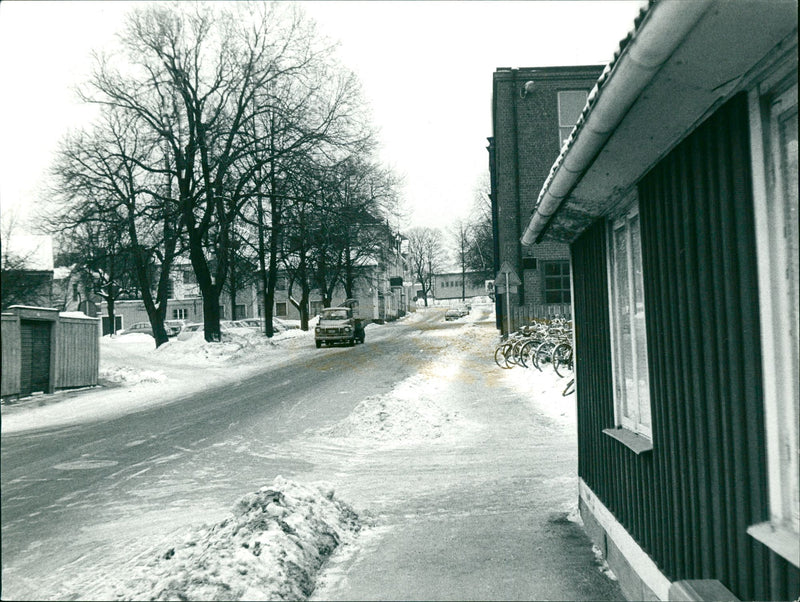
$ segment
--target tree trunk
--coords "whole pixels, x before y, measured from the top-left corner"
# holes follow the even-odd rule
[[[345,274],[344,285],[346,298],[354,298],[354,278],[349,236],[345,248]]]
[[[270,337],[274,334],[272,325],[274,301],[275,301],[275,289],[277,281],[278,240],[280,227],[280,209],[278,206],[278,201],[273,187],[271,187],[270,195],[271,215],[271,224],[272,228],[269,245],[270,249],[269,266],[267,276],[267,288],[265,298],[265,315],[267,336]]]
[[[241,316],[237,316],[236,311],[237,292],[238,284],[236,275],[235,262],[231,262],[229,281],[229,294],[231,305],[231,319],[234,320],[241,319]]]
[[[115,300],[112,295],[107,298],[107,314],[109,318],[110,322],[111,336],[116,336],[115,311]]]
[[[203,301],[204,338],[208,342],[219,342],[221,338],[220,325],[220,312],[218,287],[214,285],[202,247],[202,243],[196,231],[192,229],[189,233],[189,255],[198,283]]]
[[[301,252],[299,268],[299,272],[301,288],[300,319],[301,325],[301,330],[308,331],[309,313],[309,306],[310,288],[307,275],[307,261],[305,255],[306,253],[304,248],[301,248]]]

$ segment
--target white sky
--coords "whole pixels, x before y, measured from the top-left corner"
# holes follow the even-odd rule
[[[499,67],[527,67],[608,63],[621,40],[631,30],[642,1],[487,1],[415,1],[301,2],[308,14],[317,21],[320,32],[341,43],[340,59],[359,76],[382,142],[381,158],[405,178],[403,195],[410,214],[410,225],[448,226],[454,219],[468,214],[477,178],[488,169],[487,137],[491,135],[492,73]],[[70,128],[86,122],[93,113],[77,101],[72,86],[84,81],[91,67],[90,52],[111,43],[131,2],[97,0],[60,2],[6,0],[0,3],[0,210],[21,207],[24,214],[41,198],[41,187],[58,141]]]

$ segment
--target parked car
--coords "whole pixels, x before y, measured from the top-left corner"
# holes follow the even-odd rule
[[[265,320],[262,318],[244,318],[246,319],[237,320],[235,323],[241,327],[248,328],[261,332],[264,331]],[[273,333],[281,333],[288,329],[286,325],[276,318],[273,318]]]
[[[204,323],[192,323],[184,326],[181,332],[177,337],[178,340],[183,341],[191,339],[204,333]],[[253,331],[252,327],[245,326],[237,321],[227,320],[220,320],[220,329],[224,334],[225,332],[234,333],[238,332],[242,334]]]
[[[448,309],[445,313],[445,320],[448,321],[460,319],[463,315],[460,310],[456,309]]]
[[[137,333],[141,334],[145,334],[153,336],[152,328],[149,322],[138,322],[140,323],[135,323],[128,328],[118,333],[120,335],[136,334]]]
[[[181,332],[183,328],[186,323],[185,320],[166,320],[164,323],[168,338],[169,337],[176,337]]]
[[[300,329],[299,323],[286,321],[286,320],[274,317],[273,322],[274,325],[279,325],[286,330],[296,329]]]
[[[118,333],[120,335],[139,333],[154,336],[151,324],[148,322],[140,322],[134,324],[130,327]],[[165,321],[164,326],[168,337],[175,337],[181,332],[182,326],[182,321],[171,321]],[[181,322],[180,324],[175,322]]]
[[[181,331],[177,336],[178,341],[184,341],[192,338],[199,332],[203,332],[203,323],[189,323],[184,326]]]

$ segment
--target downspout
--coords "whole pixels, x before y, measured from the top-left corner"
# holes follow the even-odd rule
[[[514,194],[515,206],[515,236],[519,236],[519,231],[523,223],[522,219],[521,204],[519,154],[518,108],[517,107],[519,94],[518,87],[518,69],[512,70],[512,111],[513,125],[512,129],[513,143]],[[519,288],[518,301],[518,305],[524,304],[524,271],[520,269],[522,266],[522,244],[515,244],[516,250],[516,264],[522,276],[523,283]],[[511,303],[511,292],[507,288],[506,293],[506,297],[507,305],[506,310],[510,315]]]
[[[521,239],[522,245],[528,246],[540,242],[552,218],[588,169],[631,107],[656,74],[711,5],[714,0],[662,0],[649,9],[639,27],[602,84],[596,85],[590,96],[598,95],[587,114],[585,122],[577,126],[572,144],[562,152],[540,194],[530,221]]]

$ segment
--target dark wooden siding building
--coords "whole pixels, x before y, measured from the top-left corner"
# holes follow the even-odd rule
[[[524,240],[527,245],[550,237],[570,243],[576,354],[580,503],[586,529],[601,548],[630,599],[707,599],[796,600],[800,595],[797,454],[797,319],[797,264],[791,257],[797,246],[797,4],[777,1],[767,12],[759,2],[707,2],[692,3],[694,14],[686,15],[680,3],[654,2],[644,12],[578,124],[572,145],[563,152],[541,194]],[[646,375],[638,374],[641,430],[627,426],[631,386],[625,366],[637,358],[620,352],[636,336],[633,315],[642,312],[642,345],[632,347],[646,357]],[[627,56],[653,58],[652,74],[631,73]],[[593,111],[614,127],[601,137]],[[573,176],[558,175],[559,166],[569,162]],[[664,53],[660,63],[647,50]],[[629,227],[627,240],[616,234]],[[746,41],[739,32],[754,32]]]

